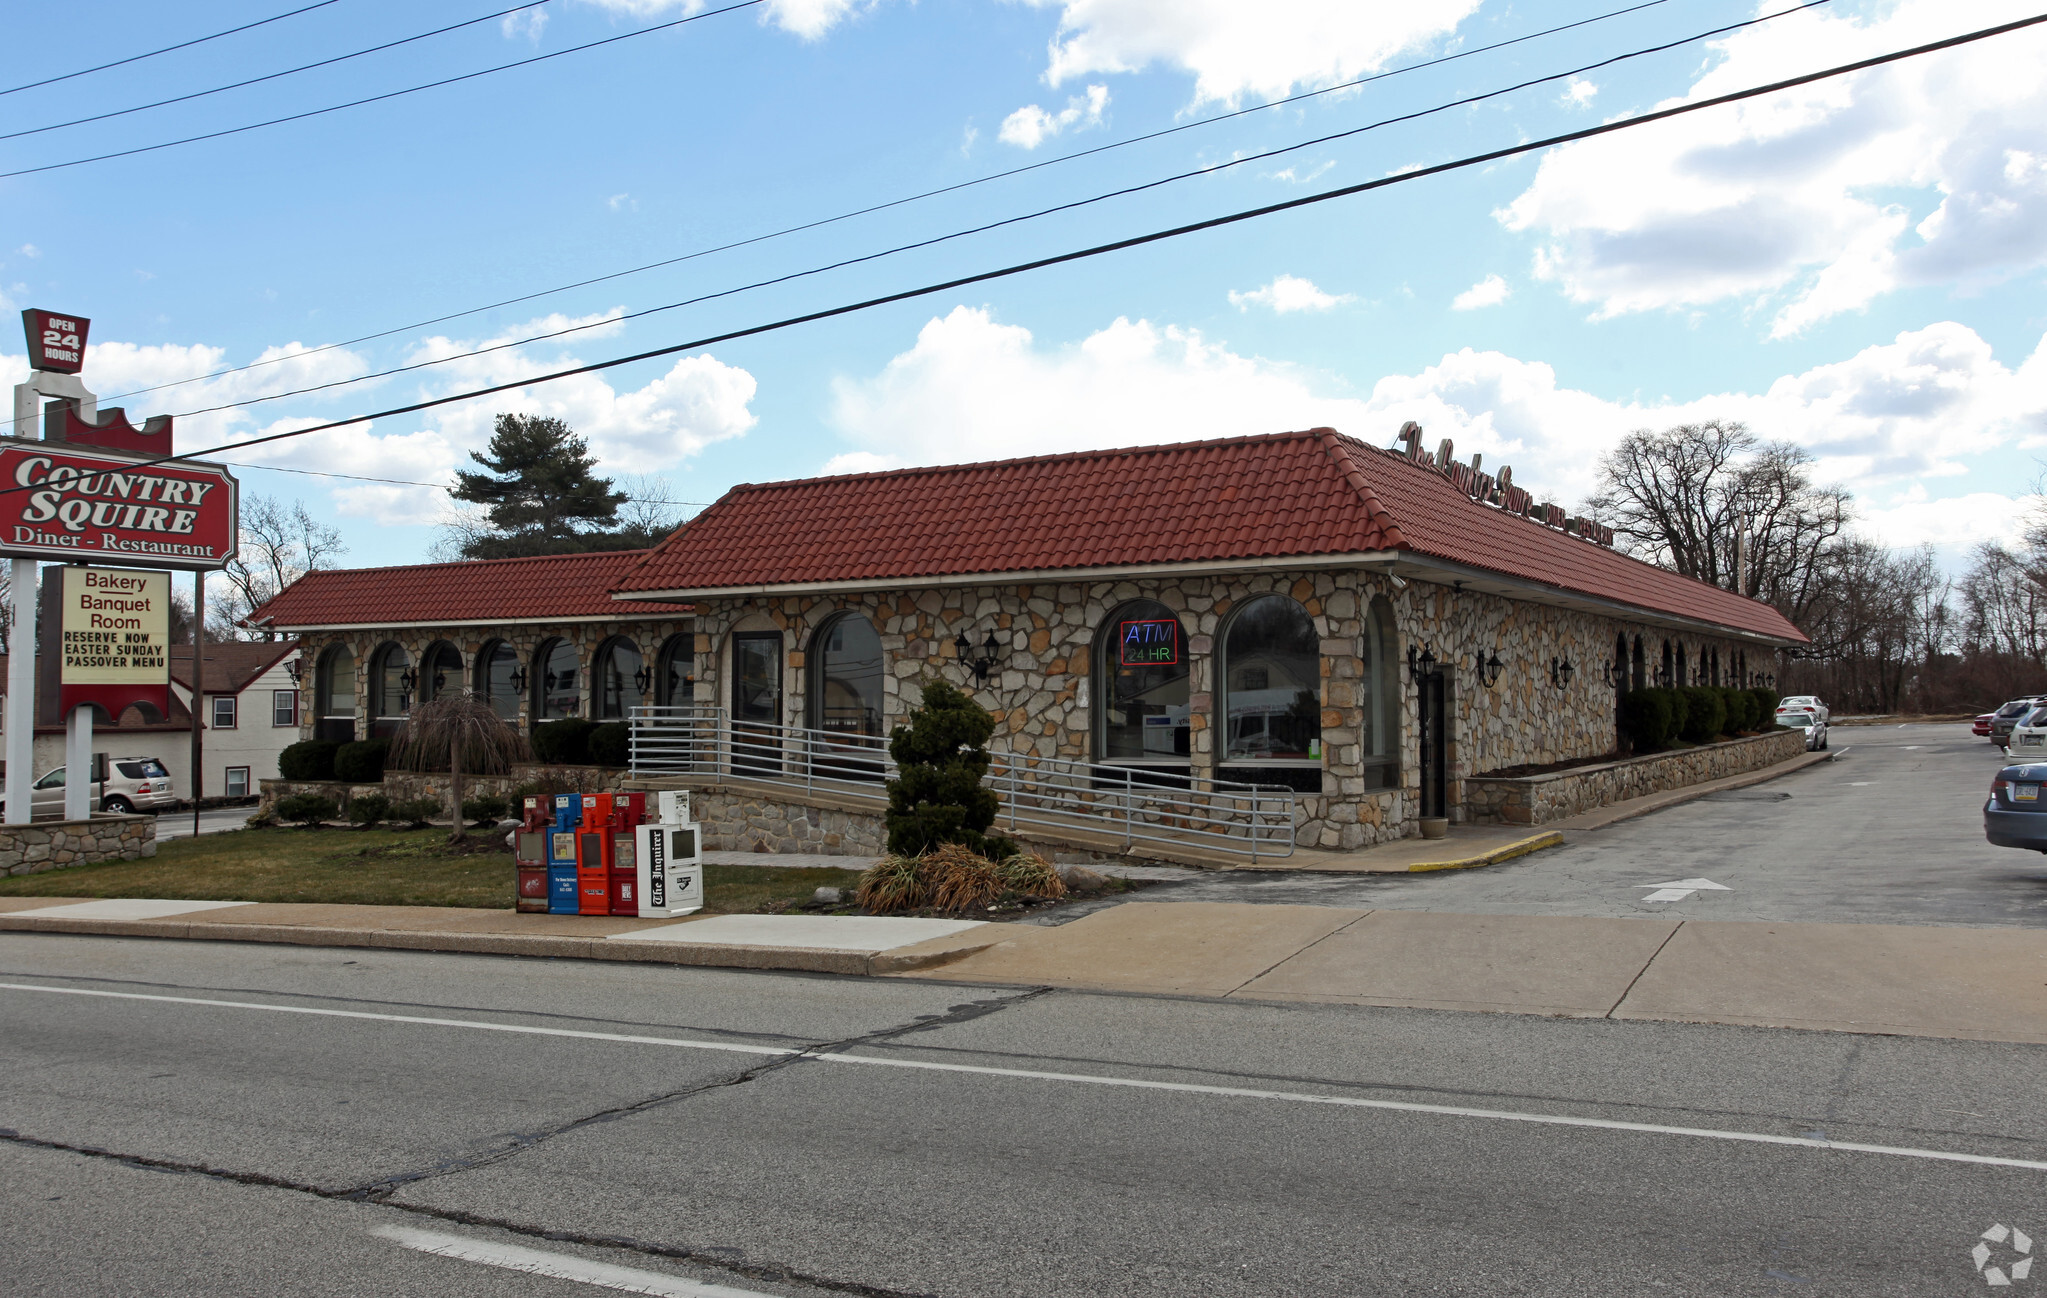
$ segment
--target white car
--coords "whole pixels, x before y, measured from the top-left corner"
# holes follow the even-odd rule
[[[146,757],[117,757],[108,761],[108,780],[93,787],[89,804],[96,804],[99,811],[119,813],[154,812],[175,805],[178,801],[169,772],[158,759]],[[37,818],[61,817],[65,798],[67,768],[60,766],[36,780],[31,789],[32,815]],[[0,798],[0,814],[4,814],[5,800]]]
[[[1826,719],[1820,714],[1810,710],[1803,708],[1777,712],[1775,719],[1777,724],[1804,731],[1807,751],[1818,751],[1827,749],[1829,744],[1829,728]]]
[[[1809,695],[1791,696],[1780,699],[1777,710],[1780,714],[1786,711],[1808,711],[1816,714],[1822,722],[1830,722],[1831,718],[1830,710],[1817,696]]]
[[[2014,760],[2047,761],[2047,707],[2036,707],[2019,718],[2005,742],[2005,750]]]

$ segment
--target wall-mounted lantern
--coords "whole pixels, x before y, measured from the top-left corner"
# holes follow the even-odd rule
[[[528,676],[526,667],[522,664],[514,667],[508,676],[508,681],[515,693],[524,694],[527,688]]]
[[[1553,686],[1561,690],[1568,688],[1575,674],[1575,669],[1568,659],[1553,658],[1550,665],[1550,679]]]
[[[399,682],[404,692],[409,693],[413,692],[417,684],[418,677],[416,669],[409,666],[400,673]]]
[[[1617,660],[1611,660],[1605,667],[1603,673],[1604,680],[1609,687],[1619,689],[1625,684],[1627,677],[1627,670],[1625,664]]]
[[[974,676],[977,686],[984,686],[988,677],[997,665],[1003,648],[995,632],[991,630],[978,651],[962,630],[953,643],[958,657]]]
[[[1496,686],[1504,664],[1495,651],[1478,664],[1478,671],[1481,682],[1488,690]]]
[[[285,662],[285,669],[295,685],[301,683],[303,664],[300,656],[294,655]]]
[[[654,679],[654,673],[651,668],[643,664],[634,674],[634,682],[637,690],[642,696],[647,692]]]
[[[1408,649],[1408,662],[1411,678],[1418,683],[1424,678],[1436,674],[1437,660],[1431,651],[1426,647],[1421,648],[1418,655],[1416,646],[1410,645]]]

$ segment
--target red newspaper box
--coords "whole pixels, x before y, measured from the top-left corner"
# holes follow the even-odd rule
[[[576,834],[579,914],[604,915],[611,914],[609,868],[612,851],[611,836],[612,794],[582,796],[582,821]]]
[[[520,912],[545,912],[549,909],[547,868],[546,833],[551,817],[551,799],[542,794],[524,797],[520,825],[514,836],[514,848],[517,873],[517,892],[516,909]]]
[[[644,818],[644,793],[619,793],[612,796],[612,811],[610,826],[611,847],[608,864],[610,914],[636,917],[639,913],[638,876],[635,830]]]

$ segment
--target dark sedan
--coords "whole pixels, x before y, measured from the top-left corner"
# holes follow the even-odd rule
[[[1992,782],[1990,798],[1984,806],[1985,837],[1993,845],[2047,852],[2047,809],[2047,795],[2043,795],[2043,786],[2047,786],[2047,764],[2021,764],[2003,767]]]

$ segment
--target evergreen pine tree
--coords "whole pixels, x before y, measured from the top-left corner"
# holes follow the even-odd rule
[[[462,558],[496,558],[634,547],[647,542],[606,531],[617,524],[619,507],[628,499],[625,493],[614,490],[611,480],[596,475],[587,443],[558,418],[500,414],[486,453],[471,452],[471,459],[488,473],[460,469],[451,495],[457,500],[486,506],[489,526],[460,536]]]

